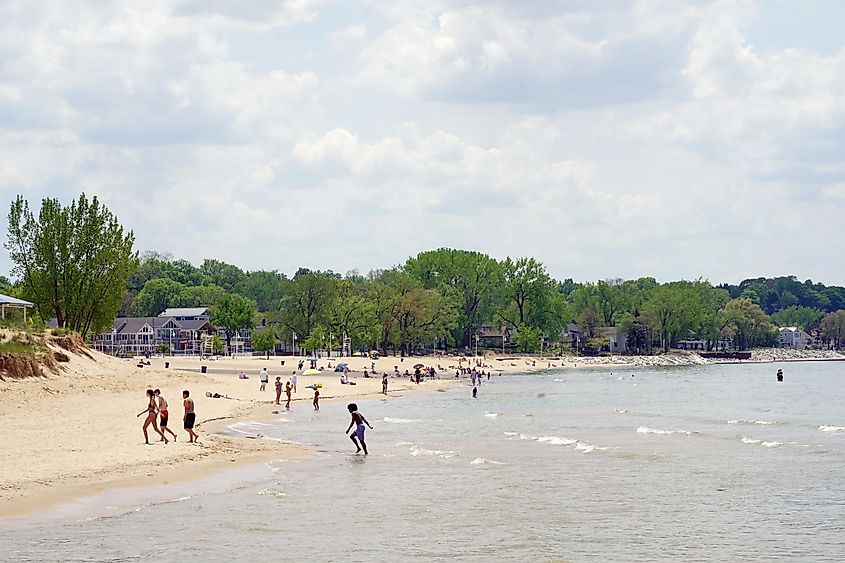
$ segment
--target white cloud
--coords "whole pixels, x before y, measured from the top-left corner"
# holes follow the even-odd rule
[[[0,196],[9,201],[17,194],[70,198],[82,190],[98,194],[138,236],[139,247],[161,249],[197,261],[209,255],[243,265],[292,271],[301,266],[346,270],[390,266],[422,250],[443,245],[480,249],[499,256],[531,254],[546,262],[555,275],[585,279],[611,276],[706,277],[719,281],[781,272],[843,283],[823,241],[842,239],[845,131],[845,44],[836,39],[778,44],[782,15],[763,2],[637,0],[512,3],[502,0],[332,3],[315,0],[107,3],[82,0],[75,2],[0,2]]]

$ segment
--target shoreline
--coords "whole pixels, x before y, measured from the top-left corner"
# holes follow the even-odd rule
[[[289,443],[227,435],[224,429],[235,422],[270,420],[281,407],[274,404],[275,393],[257,391],[258,381],[253,373],[248,381],[238,380],[229,375],[198,374],[177,369],[162,371],[153,369],[143,372],[146,379],[164,380],[176,379],[181,387],[201,384],[227,394],[231,399],[213,399],[197,395],[197,410],[202,418],[196,427],[200,437],[200,445],[189,444],[181,426],[181,404],[171,399],[171,425],[179,437],[176,442],[166,446],[154,440],[158,438],[150,427],[150,447],[139,440],[142,421],[123,412],[121,416],[129,419],[122,424],[130,437],[122,440],[122,451],[130,451],[134,459],[114,463],[122,456],[118,453],[106,460],[80,460],[75,447],[61,443],[55,450],[56,458],[72,458],[80,466],[70,472],[64,463],[38,463],[42,456],[19,460],[7,481],[0,485],[0,521],[34,517],[77,501],[120,489],[150,488],[195,482],[233,468],[244,468],[282,459],[288,460],[306,457],[312,453],[308,448]],[[79,388],[78,381],[64,383],[62,394],[74,394],[69,405],[48,405],[54,397],[60,375],[48,382],[43,379],[28,381],[2,382],[1,390],[37,395],[22,402],[25,408],[32,398],[40,400],[38,408],[52,410],[61,418],[61,412],[77,403],[74,399],[137,405],[138,390],[147,386],[134,382],[131,398],[125,389],[102,393]],[[320,401],[334,402],[356,398],[374,399],[381,396],[381,378],[354,378],[358,385],[341,387],[332,375],[299,376],[299,392],[292,401],[292,406],[310,409],[310,391],[302,388],[309,382],[322,382],[324,391]],[[401,379],[390,379],[390,395],[398,399],[406,393],[431,392],[454,385],[456,381],[443,379],[418,386]],[[0,453],[0,460],[5,468],[22,453],[32,455],[34,448],[27,446],[33,441],[25,438]],[[26,414],[0,412],[0,420],[11,417],[14,429],[24,431],[30,428]],[[126,368],[126,362],[97,356],[97,371],[101,371],[106,363],[114,370],[116,361]],[[162,383],[161,388],[168,397],[176,397],[178,393]],[[117,443],[103,445],[102,449],[117,449]],[[30,472],[27,467],[38,467],[42,471]],[[128,377],[137,376],[137,371],[133,370]],[[121,394],[118,402],[114,392]],[[67,425],[75,428],[74,420]]]
[[[284,408],[273,404],[274,392],[258,392],[257,369],[269,366],[272,386],[274,377],[290,378],[271,365],[281,357],[220,359],[207,374],[200,374],[198,358],[157,358],[149,368],[139,369],[131,362],[96,354],[94,360],[74,358],[73,369],[42,379],[0,382],[0,392],[13,394],[10,400],[21,412],[0,412],[0,419],[10,430],[10,443],[0,455],[8,481],[0,485],[0,521],[29,517],[108,491],[190,483],[230,469],[266,463],[278,459],[295,459],[311,455],[309,448],[287,443],[227,435],[224,428],[236,422],[269,420]],[[549,358],[509,357],[500,361],[479,357],[485,369],[497,375],[527,375],[580,368],[641,368],[720,364],[745,364],[813,361],[845,361],[845,357],[773,357],[762,352],[750,360],[708,360],[686,353],[657,356],[622,356],[590,358],[570,357],[563,361]],[[144,388],[158,385],[171,400],[172,419],[180,437],[175,444],[143,446],[139,440],[141,421],[132,416]],[[299,376],[300,388],[311,382],[324,383],[322,400],[332,402],[356,398],[372,400],[382,396],[380,378],[355,377],[362,369],[349,373],[357,385],[340,387],[332,370],[315,376]],[[174,399],[185,386],[193,388],[202,420],[197,426],[201,441],[198,447],[187,443],[181,428],[181,405]],[[390,394],[430,392],[466,383],[467,377],[453,378],[454,364],[439,372],[439,378],[417,385],[403,377],[390,379]],[[99,426],[120,417],[120,431],[108,437],[99,449],[81,441],[75,430],[84,435],[87,425]],[[89,404],[114,406],[101,412],[78,413],[81,400]],[[28,409],[48,411],[52,415],[33,427]],[[402,364],[405,360],[389,357],[376,360],[377,370]],[[459,362],[457,357],[409,359],[409,364],[428,360],[431,364]],[[301,388],[293,403],[310,409],[310,393]],[[36,448],[50,432],[66,431],[59,441]],[[230,399],[211,399],[199,394],[211,389],[229,395]],[[352,358],[350,364],[373,364],[366,358]],[[249,380],[240,380],[231,372],[249,372]],[[97,459],[86,458],[85,451],[101,454]],[[170,369],[163,369],[165,360],[173,364]],[[286,357],[295,364],[300,358]],[[637,357],[639,361],[619,362]],[[47,456],[56,457],[50,465]]]

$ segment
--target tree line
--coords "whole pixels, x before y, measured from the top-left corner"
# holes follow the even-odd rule
[[[231,338],[238,330],[262,326],[253,339],[254,349],[270,350],[279,342],[293,342],[307,349],[338,348],[345,339],[353,349],[373,348],[407,354],[424,348],[472,347],[485,327],[488,334],[505,329],[512,335],[511,345],[525,352],[565,347],[569,325],[574,322],[582,333],[577,345],[586,353],[596,353],[607,345],[607,329],[613,327],[627,335],[627,346],[634,354],[668,349],[682,340],[699,339],[711,350],[729,341],[738,349],[777,344],[776,326],[799,326],[838,347],[842,344],[845,325],[845,288],[798,280],[794,277],[762,278],[715,286],[705,280],[659,283],[653,278],[617,279],[583,283],[553,279],[542,262],[532,257],[497,259],[480,252],[446,248],[423,252],[390,269],[344,273],[301,268],[291,277],[274,270],[247,271],[217,259],[205,259],[199,265],[158,252],[136,253],[133,233],[125,233],[113,215],[94,198],[83,196],[65,208],[55,199],[44,199],[37,219],[21,196],[10,206],[8,247],[17,281],[4,280],[8,292],[35,301],[40,318],[56,318],[59,324],[90,336],[110,325],[114,316],[155,316],[170,307],[211,307],[213,321]]]

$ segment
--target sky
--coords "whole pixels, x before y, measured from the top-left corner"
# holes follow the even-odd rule
[[[135,235],[137,249],[165,252],[198,263],[210,256],[250,270],[275,269],[291,275],[299,266],[342,272],[391,267],[420,252],[445,246],[485,252],[497,258],[535,256],[558,279],[594,280],[607,278],[708,279],[715,283],[787,274],[831,284],[845,284],[842,249],[845,232],[845,4],[836,0],[628,0],[453,0],[153,0],[114,2],[87,0],[0,0],[0,208],[22,193],[35,208],[44,196],[69,202],[81,192],[99,197]],[[0,250],[0,272],[11,269],[8,253]]]

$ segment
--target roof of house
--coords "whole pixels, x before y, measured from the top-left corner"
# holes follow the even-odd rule
[[[0,305],[8,305],[28,307],[34,306],[34,304],[30,302],[2,294],[0,294]]]
[[[191,319],[189,320],[181,320],[175,321],[182,329],[189,330],[198,330],[203,328],[207,326],[213,329],[213,325],[211,325],[210,321],[201,319]]]
[[[159,315],[159,317],[194,317],[207,315],[208,309],[207,307],[197,307],[193,308],[168,308]]]
[[[784,331],[786,330],[794,332],[801,330],[797,327],[793,326],[791,327],[780,327],[779,331]]]
[[[154,317],[124,317],[120,318],[116,318],[114,322],[114,331],[117,333],[125,333],[127,334],[138,333],[144,325],[148,325],[153,328]]]

